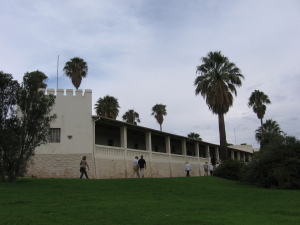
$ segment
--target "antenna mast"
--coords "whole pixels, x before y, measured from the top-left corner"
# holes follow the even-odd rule
[[[236,144],[236,139],[235,128],[234,128],[235,140],[235,146]]]
[[[58,54],[57,65],[57,90],[58,88],[58,72],[59,60],[59,56]]]

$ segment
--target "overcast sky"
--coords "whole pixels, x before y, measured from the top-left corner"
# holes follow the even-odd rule
[[[63,76],[63,66],[67,61],[76,56],[83,58],[87,62],[89,69],[88,76],[83,80],[79,89],[93,89],[93,106],[98,98],[107,95],[111,95],[117,98],[121,107],[118,119],[129,109],[137,111],[141,118],[141,126],[159,129],[159,125],[151,114],[151,107],[158,103],[167,105],[167,115],[162,126],[163,131],[185,136],[191,132],[198,132],[205,141],[219,144],[218,116],[211,114],[202,96],[195,96],[195,88],[193,84],[196,77],[196,67],[201,64],[201,57],[206,56],[209,51],[220,51],[240,68],[245,78],[242,87],[238,88],[233,106],[225,116],[227,142],[235,144],[247,143],[259,147],[254,137],[256,129],[261,125],[255,113],[246,106],[249,98],[254,89],[262,91],[269,96],[272,104],[268,105],[264,120],[269,119],[276,120],[287,134],[300,138],[299,120],[300,74],[300,0],[241,1],[153,0],[102,1],[98,0],[53,0],[49,1],[31,0],[0,0],[0,70],[11,75],[21,82],[24,73],[38,70],[42,71],[49,77],[48,88],[56,88],[57,58],[59,54],[59,77],[58,88],[68,89],[73,87],[70,79]]]

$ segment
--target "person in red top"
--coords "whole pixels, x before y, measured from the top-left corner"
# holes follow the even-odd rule
[[[80,169],[81,173],[80,180],[83,176],[84,173],[87,179],[89,179],[86,171],[86,167],[88,167],[89,170],[89,168],[88,164],[86,160],[86,156],[83,156],[83,158],[80,163]]]

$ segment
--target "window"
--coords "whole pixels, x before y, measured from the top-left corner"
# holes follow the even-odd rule
[[[113,144],[114,144],[112,139],[108,139],[108,146],[113,146]]]
[[[158,146],[156,146],[154,148],[156,153],[157,151],[158,153]]]
[[[134,149],[138,149],[138,143],[134,143]]]
[[[60,128],[49,128],[49,142],[52,143],[60,143]]]
[[[171,152],[172,154],[176,154],[175,146],[171,146]]]

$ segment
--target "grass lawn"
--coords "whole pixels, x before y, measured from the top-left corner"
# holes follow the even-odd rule
[[[0,183],[0,224],[10,225],[15,224],[97,224],[180,224],[205,224],[209,225],[218,224],[239,224],[294,224],[300,224],[300,191],[274,190],[258,188],[237,182],[214,177],[193,177],[189,178],[134,179],[89,180],[83,179],[18,179],[14,184]]]

